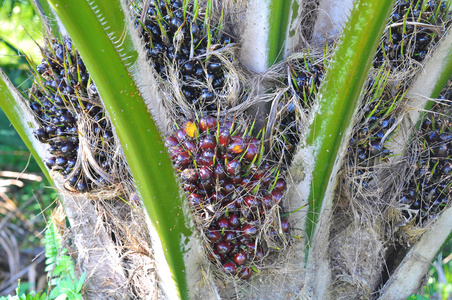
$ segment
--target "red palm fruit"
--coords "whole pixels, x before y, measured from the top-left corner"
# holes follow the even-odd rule
[[[171,136],[167,138],[166,137],[164,145],[168,148],[168,147],[177,146],[179,143],[176,137],[172,136]]]
[[[245,206],[249,207],[253,207],[256,208],[259,204],[259,203],[256,197],[252,196],[246,196],[244,200],[244,202]]]
[[[243,201],[244,203],[243,197],[240,197],[235,200],[235,205],[236,203],[237,208],[239,208],[243,206]]]
[[[212,228],[209,228],[206,233],[206,237],[213,243],[217,243],[221,238],[221,237],[218,231]]]
[[[231,262],[228,262],[224,264],[223,268],[226,273],[231,273],[229,274],[236,275],[237,273],[237,268],[235,264]]]
[[[224,169],[222,165],[223,164],[217,163],[213,169],[214,177],[219,179],[220,180],[224,179],[226,175]]]
[[[229,228],[229,223],[227,219],[226,218],[222,218],[218,220],[217,225],[220,230],[225,229],[223,230],[228,230]]]
[[[220,127],[218,138],[219,142],[223,147],[227,147],[229,143],[230,137],[230,135],[229,130],[223,127],[221,129]]]
[[[242,153],[245,149],[243,138],[239,136],[235,136],[231,137],[228,147],[228,152],[236,154],[238,154]]]
[[[197,152],[197,147],[196,143],[192,140],[186,140],[183,144],[186,150],[192,153],[192,154],[196,154]]]
[[[189,152],[181,151],[177,156],[175,162],[178,167],[184,168],[188,166],[190,162],[190,155],[187,153]]]
[[[234,159],[234,156],[230,153],[221,153],[219,157],[220,157],[221,161],[230,161]]]
[[[202,140],[200,144],[200,148],[204,150],[214,150],[216,146],[216,140],[214,136],[212,135],[208,135],[202,139]]]
[[[180,129],[176,132],[176,136],[179,141],[185,141],[183,140],[187,139],[187,135],[183,129]]]
[[[226,169],[227,173],[231,176],[236,176],[240,175],[241,170],[241,166],[239,161],[235,160],[232,160],[227,163]]]
[[[238,272],[238,277],[245,280],[250,278],[251,276],[251,271],[249,267],[242,267]]]
[[[201,130],[202,131],[207,131],[208,128],[210,132],[211,131],[214,130],[217,124],[216,120],[214,117],[210,116],[204,116],[206,117],[201,117],[199,121],[199,127]]]
[[[257,228],[254,226],[249,224],[245,224],[247,225],[242,226],[242,232],[245,237],[250,237],[256,234],[257,232]]]
[[[181,179],[186,182],[190,183],[195,182],[198,178],[198,174],[196,170],[197,169],[188,168],[184,170],[180,173],[180,175]]]
[[[224,241],[230,243],[231,243],[235,240],[236,236],[236,233],[233,231],[227,231],[224,235]]]
[[[265,171],[261,169],[257,169],[253,174],[252,179],[257,180],[261,180],[265,174]]]
[[[204,180],[210,180],[212,177],[212,172],[208,167],[204,166],[202,166],[199,171],[200,178]]]
[[[213,151],[206,150],[208,151],[203,151],[201,156],[198,158],[198,162],[202,165],[206,166],[211,167],[214,165],[214,157],[215,155]]]
[[[262,197],[262,203],[264,207],[270,208],[272,207],[274,202],[273,203],[273,198],[272,196],[267,194]]]
[[[278,179],[275,184],[274,189],[275,190],[281,191],[281,192],[285,190],[286,186],[286,182],[282,179]]]
[[[254,253],[256,249],[256,246],[254,241],[250,241],[246,246],[246,248],[245,248],[247,253]]]
[[[244,156],[245,159],[249,161],[251,161],[256,157],[259,152],[259,148],[258,145],[254,144],[249,144],[249,145]]]
[[[238,266],[242,265],[247,262],[247,258],[245,253],[243,250],[238,252],[234,255],[233,260]]]
[[[287,219],[283,219],[282,221],[281,219],[281,227],[283,232],[288,232],[289,230],[289,223]]]
[[[277,190],[273,190],[271,194],[272,194],[273,198],[273,200],[275,203],[279,203],[281,200],[283,195],[281,191]]]
[[[240,219],[237,215],[233,214],[231,214],[228,219],[228,221],[230,226],[235,228],[236,227],[240,226]]]
[[[230,244],[224,241],[220,242],[219,242],[216,247],[217,251],[221,254],[225,254],[229,253],[232,248]]]

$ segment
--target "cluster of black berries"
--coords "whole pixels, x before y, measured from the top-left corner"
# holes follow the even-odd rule
[[[349,152],[353,155],[349,155],[349,166],[368,167],[372,166],[375,159],[378,158],[384,159],[391,152],[384,146],[384,142],[389,137],[387,136],[389,130],[395,123],[395,118],[388,114],[388,110],[392,110],[394,105],[393,101],[389,101],[382,99],[373,101],[367,105],[364,106],[363,110],[365,113],[357,123],[357,130],[354,131],[349,143]]]
[[[174,135],[167,138],[165,143],[182,183],[197,224],[205,234],[211,259],[215,262],[220,262],[226,272],[244,279],[251,277],[251,266],[263,260],[265,250],[262,239],[255,239],[263,229],[270,238],[278,242],[279,233],[287,232],[289,228],[287,220],[275,220],[281,199],[286,187],[285,181],[279,177],[279,170],[277,166],[272,167],[264,162],[262,158],[263,149],[261,141],[236,128],[232,122],[226,121],[221,123],[211,116],[200,117],[199,122],[189,120]],[[268,224],[265,230],[263,223]]]
[[[428,116],[423,122],[419,131],[421,135],[421,144],[424,149],[421,152],[420,158],[415,162],[415,169],[414,174],[407,187],[398,201],[410,209],[402,211],[407,218],[415,217],[418,224],[428,219],[436,216],[441,210],[445,208],[450,199],[452,176],[452,123],[450,119],[445,119],[438,116]]]
[[[302,69],[296,70],[292,68],[292,84],[287,93],[288,98],[295,96],[298,105],[297,106],[292,102],[287,103],[281,102],[279,106],[280,118],[278,122],[282,140],[275,143],[275,160],[282,156],[287,157],[287,163],[290,164],[295,151],[300,139],[301,130],[299,121],[297,121],[297,116],[300,112],[297,111],[297,107],[307,109],[311,107],[315,98],[318,89],[324,77],[323,72],[323,66],[317,63],[315,64],[304,60],[294,62],[294,65],[302,66]]]
[[[293,91],[290,91],[297,96],[298,101],[303,108],[309,108],[312,106],[315,96],[320,85],[324,78],[324,73],[323,66],[319,63],[314,64],[303,60],[296,64],[303,66],[303,69],[298,71],[292,70],[292,74]]]
[[[110,125],[105,116],[103,109],[100,105],[99,96],[95,85],[91,81],[89,74],[80,56],[69,39],[65,39],[63,43],[52,41],[48,49],[43,52],[44,57],[36,69],[35,81],[29,92],[30,106],[33,111],[40,126],[35,132],[35,136],[39,141],[50,144],[49,152],[54,156],[47,159],[46,163],[49,168],[60,173],[66,178],[69,185],[80,192],[87,192],[95,188],[96,184],[103,183],[103,179],[100,175],[95,178],[84,173],[78,160],[79,144],[79,121],[82,115],[87,115],[93,121],[91,131],[98,136],[100,144],[107,143],[113,136]],[[107,173],[109,168],[109,161],[106,153],[100,151],[94,155],[97,162]]]
[[[383,37],[374,62],[374,67],[379,67],[385,63],[392,69],[396,69],[409,58],[413,59],[419,62],[425,58],[428,52],[439,40],[437,33],[429,26],[423,26],[421,24],[441,26],[443,21],[447,16],[446,5],[446,1],[436,0],[410,0],[400,0],[396,2],[395,8],[392,14],[388,28]]]
[[[207,50],[212,51],[223,47],[232,42],[231,37],[222,33],[219,29],[198,19],[193,18],[193,8],[191,4],[184,8],[182,0],[151,0],[144,24],[139,23],[142,12],[142,8],[136,8],[135,24],[136,28],[140,28],[148,55],[155,70],[162,78],[166,78],[168,66],[177,66],[181,93],[185,100],[197,110],[212,112],[217,112],[217,95],[221,93],[225,84],[228,75],[223,62],[215,55],[206,56]]]

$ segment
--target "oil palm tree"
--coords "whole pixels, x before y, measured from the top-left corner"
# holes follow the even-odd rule
[[[154,258],[161,292],[171,299],[209,299],[234,297],[263,298],[358,298],[405,299],[417,290],[434,257],[451,233],[451,207],[446,207],[429,222],[405,217],[397,205],[412,175],[409,156],[414,140],[418,139],[416,126],[432,107],[432,98],[437,98],[451,76],[451,34],[438,25],[429,25],[441,39],[420,66],[380,65],[373,60],[383,33],[393,38],[391,31],[399,25],[405,33],[408,26],[422,26],[407,19],[413,7],[408,3],[404,22],[386,24],[395,1],[322,1],[318,2],[278,0],[256,1],[178,1],[184,16],[199,17],[207,30],[207,55],[218,50],[211,47],[211,24],[234,35],[240,45],[237,55],[240,65],[257,83],[252,87],[259,101],[247,111],[267,111],[257,115],[257,124],[275,125],[279,100],[290,97],[289,88],[296,85],[300,67],[309,70],[317,58],[325,70],[319,90],[312,84],[308,90],[316,95],[310,105],[302,107],[305,119],[297,129],[298,147],[284,174],[289,186],[284,198],[285,214],[292,227],[288,245],[271,260],[270,267],[260,270],[247,281],[216,271],[215,266],[207,262],[203,249],[203,237],[195,228],[179,188],[161,136],[172,110],[161,103],[165,101],[161,78],[150,65],[146,48],[152,50],[156,47],[142,42],[146,13],[151,7],[158,16],[167,8],[169,16],[174,1],[94,1],[51,0],[33,2],[40,12],[48,35],[64,40],[67,34],[77,48],[101,98],[124,154],[131,176],[124,185],[132,186],[125,200],[131,216],[140,216],[135,228],[144,234],[107,229],[108,220],[96,227],[99,211],[85,193],[66,193],[64,179],[41,163],[43,171],[61,192],[61,199],[71,224],[74,244],[78,247],[80,267],[89,274],[85,287],[86,296],[94,299],[131,297],[132,293],[123,283],[133,276],[124,269],[120,256],[130,250],[140,252],[140,236],[151,237]],[[353,173],[353,181],[347,175],[353,165],[348,162],[357,158],[351,142],[362,122],[368,122],[373,115],[383,120],[390,115],[395,120],[383,140],[390,154],[366,166],[366,172]],[[2,73],[2,107],[38,161],[49,156],[46,147],[32,136],[39,126],[27,102]],[[409,242],[397,243],[398,232],[408,228],[420,230],[423,234],[403,235]],[[365,183],[374,194],[363,195],[363,188],[349,188],[353,182]],[[372,144],[369,137],[362,147],[379,154],[381,145]],[[135,247],[118,248],[118,240],[134,239]],[[390,98],[381,114],[377,108],[385,96]],[[135,284],[135,288],[150,278],[144,275]],[[422,2],[420,8],[422,18],[428,8]],[[166,27],[159,23],[160,35],[165,36]],[[141,207],[146,214],[135,213],[136,207]],[[383,58],[390,57],[383,46]],[[184,25],[178,23],[175,32]],[[140,266],[150,266],[147,261]]]

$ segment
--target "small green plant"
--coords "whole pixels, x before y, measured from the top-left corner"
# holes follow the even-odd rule
[[[67,248],[63,248],[61,242],[62,238],[53,222],[49,222],[48,228],[45,235],[45,246],[46,266],[45,271],[48,272],[50,289],[49,299],[56,299],[60,300],[69,299],[81,299],[81,291],[86,275],[84,272],[78,280],[75,275],[75,267],[72,258],[67,253]]]
[[[81,291],[86,275],[84,272],[78,280],[75,274],[75,268],[73,260],[67,253],[67,248],[62,248],[62,237],[56,228],[54,222],[50,221],[44,238],[45,246],[46,267],[45,270],[48,274],[49,280],[49,289],[48,293],[42,292],[37,293],[33,291],[26,295],[25,294],[19,295],[20,285],[20,279],[19,281],[15,296],[10,296],[0,297],[0,300],[38,300],[49,299],[66,300],[64,299],[74,300],[81,299]]]
[[[26,295],[23,294],[19,296],[20,295],[10,296],[12,295],[1,297],[0,296],[0,300],[42,300],[46,299],[46,294],[44,293],[37,293],[37,294],[33,291],[31,291],[30,294]],[[20,286],[20,281],[19,279],[18,286],[16,289],[16,294],[19,294]]]

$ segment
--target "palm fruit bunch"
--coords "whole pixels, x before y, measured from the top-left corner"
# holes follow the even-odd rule
[[[379,67],[384,64],[392,69],[403,68],[403,64],[409,58],[419,62],[423,61],[429,51],[439,40],[437,30],[443,26],[443,22],[448,16],[447,1],[435,0],[398,0],[392,13],[388,27],[384,34],[374,61],[374,66]],[[412,64],[409,60],[407,63]]]
[[[49,145],[48,151],[53,155],[46,160],[46,164],[50,169],[63,175],[70,190],[82,192],[88,192],[112,179],[107,175],[112,173],[112,154],[108,151],[113,138],[112,128],[105,114],[96,88],[78,52],[73,46],[71,40],[67,38],[62,42],[55,40],[49,41],[47,49],[42,50],[43,59],[33,72],[34,82],[28,94],[30,100],[29,104],[40,126],[34,133],[36,138],[41,142]],[[89,168],[80,154],[82,146],[80,140],[83,136],[84,142],[84,147],[96,148],[98,152],[92,153]],[[87,123],[87,119],[92,121]]]
[[[168,74],[175,70],[181,96],[194,110],[202,110],[214,113],[218,110],[216,98],[221,95],[228,78],[228,72],[223,61],[220,56],[221,49],[234,41],[230,36],[222,32],[221,25],[215,27],[210,24],[211,5],[204,14],[204,20],[199,19],[200,5],[194,6],[187,1],[177,0],[166,1],[162,0],[151,0],[149,7],[144,13],[145,17],[142,22],[143,8],[134,5],[135,19],[135,27],[141,31],[141,38],[144,43],[147,54],[155,71],[164,79],[168,81]],[[232,54],[221,56],[233,61]],[[215,51],[215,55],[205,53]]]
[[[301,109],[309,109],[313,103],[319,87],[324,77],[323,72],[323,66],[321,62],[312,62],[305,58],[292,61],[290,83],[286,80],[284,83],[285,86],[289,85],[290,89],[285,93],[289,101],[283,101],[279,103],[278,110],[278,130],[281,134],[278,138],[281,142],[275,142],[274,145],[275,160],[282,156],[286,157],[288,165],[291,161],[300,140],[300,136],[301,132],[299,116]]]
[[[309,108],[312,106],[315,96],[320,85],[323,80],[324,76],[324,70],[322,62],[315,62],[313,63],[304,59],[303,59],[293,64],[299,66],[291,68],[291,75],[293,90],[294,91],[290,91],[295,94],[299,102],[303,108]]]
[[[408,219],[415,219],[416,224],[421,224],[430,218],[434,218],[450,201],[451,195],[452,169],[452,121],[450,117],[451,112],[450,101],[447,103],[436,103],[432,110],[437,113],[429,113],[423,121],[419,129],[419,142],[414,145],[417,149],[413,152],[420,154],[411,160],[414,165],[414,174],[400,197],[399,202],[405,209],[402,214]]]
[[[270,245],[280,243],[289,228],[287,220],[279,218],[280,203],[287,185],[280,175],[279,167],[264,162],[262,136],[252,137],[250,133],[253,129],[243,130],[227,119],[218,120],[208,115],[195,120],[189,120],[172,136],[167,137],[165,143],[180,179],[196,223],[204,238],[209,256],[213,262],[221,265],[225,272],[246,280],[251,276],[251,272],[270,250]]]
[[[173,130],[174,135],[166,137],[165,143],[184,191],[196,225],[200,232],[208,257],[227,274],[246,279],[269,252],[272,246],[285,241],[284,233],[289,230],[287,221],[279,217],[281,199],[286,186],[278,166],[264,162],[263,131],[253,136],[254,125],[246,129],[237,124],[247,123],[240,117],[234,118],[234,122],[224,117],[227,109],[233,107],[234,103],[222,100],[233,97],[234,101],[246,97],[243,89],[233,87],[240,71],[235,68],[235,49],[232,37],[223,31],[221,17],[215,26],[211,0],[207,2],[207,8],[203,12],[197,2],[174,0],[154,0],[149,2],[149,8],[139,3],[133,5],[135,25],[141,36],[150,63],[160,78],[160,88],[171,97],[164,97],[164,103],[172,114],[175,124],[184,123]],[[169,98],[183,99],[175,101]]]
[[[367,87],[363,95],[363,101],[358,109],[358,113],[348,145],[347,152],[344,162],[345,174],[347,174],[343,182],[346,189],[352,188],[350,192],[356,195],[368,195],[363,190],[369,191],[372,193],[376,190],[368,184],[375,181],[377,174],[375,167],[381,162],[387,162],[386,157],[390,154],[390,150],[385,146],[385,142],[391,139],[392,134],[396,128],[396,120],[394,116],[399,110],[398,106],[402,97],[401,95],[393,96],[391,90],[387,86],[387,79],[389,75],[389,71],[384,72],[380,71],[376,77],[367,83]]]
[[[380,77],[369,82],[367,90],[363,99],[368,99],[367,103],[364,103],[360,109],[361,113],[360,117],[357,119],[352,136],[349,142],[349,148],[348,150],[351,154],[348,162],[350,166],[367,167],[372,166],[376,158],[383,159],[391,152],[383,145],[389,136],[391,127],[395,124],[396,120],[393,116],[393,111],[396,109],[399,97],[392,98],[386,91],[381,85]]]

